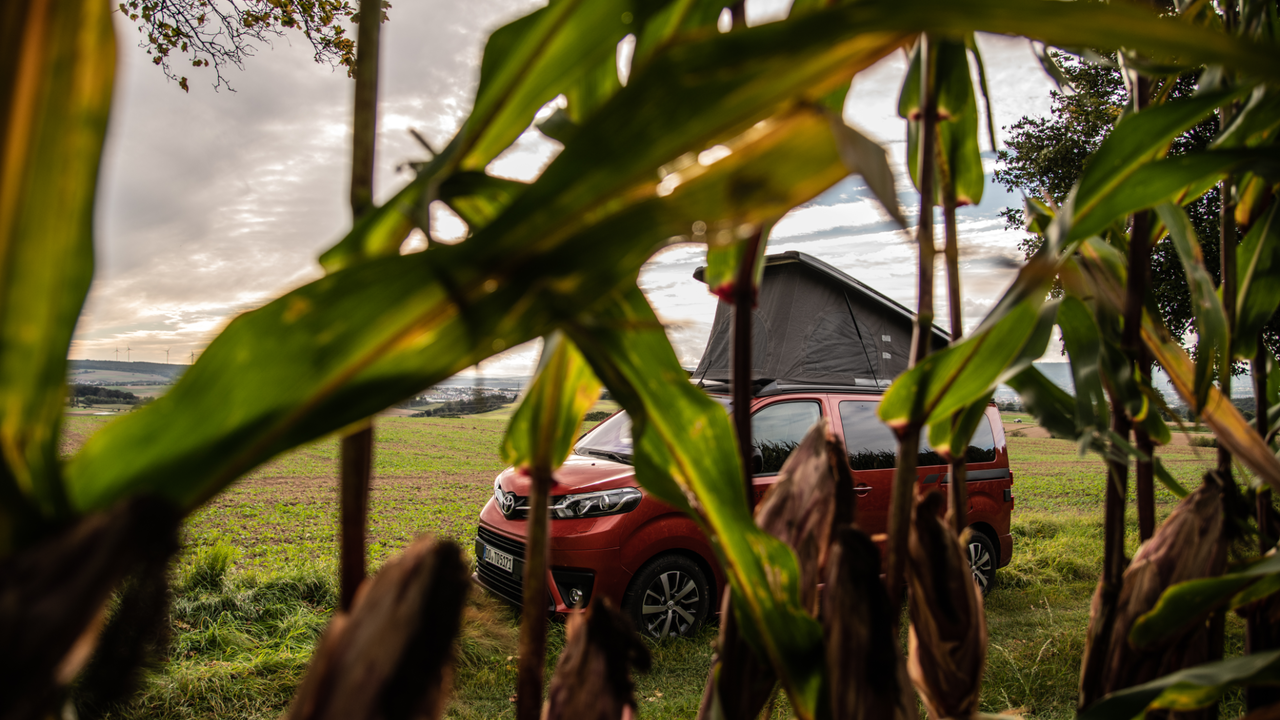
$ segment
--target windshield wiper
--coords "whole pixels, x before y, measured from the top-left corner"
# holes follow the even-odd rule
[[[632,465],[631,456],[615,452],[589,448],[585,448],[577,452],[610,460],[621,464]]]

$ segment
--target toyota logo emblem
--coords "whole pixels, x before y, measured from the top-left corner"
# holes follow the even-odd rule
[[[516,495],[513,493],[504,493],[498,490],[495,494],[495,498],[501,512],[506,516],[510,516],[516,508]]]

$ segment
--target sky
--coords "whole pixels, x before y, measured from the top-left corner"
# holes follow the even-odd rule
[[[71,349],[71,358],[185,363],[196,357],[233,317],[323,275],[315,258],[343,235],[350,224],[348,197],[352,82],[343,71],[314,63],[307,40],[295,35],[258,48],[242,70],[224,71],[234,91],[213,88],[212,72],[193,69],[185,94],[136,45],[137,29],[116,13],[119,52],[115,96],[98,193],[95,279]],[[375,197],[385,200],[412,177],[403,165],[426,155],[408,131],[415,128],[437,148],[445,145],[466,117],[476,85],[485,40],[491,31],[539,7],[531,0],[471,0],[461,3],[397,0],[383,29]],[[769,252],[799,250],[815,255],[911,308],[915,303],[915,250],[910,237],[893,226],[855,176],[788,214],[772,231]],[[1005,230],[998,211],[1023,201],[992,182],[996,156],[983,137],[988,182],[981,204],[958,211],[965,326],[974,326],[1007,286],[1021,261],[1020,232]],[[684,244],[661,251],[643,269],[639,283],[666,326],[683,365],[695,366],[709,332],[716,301],[691,274],[706,259],[704,247]],[[906,125],[896,114],[896,102],[907,60],[898,52],[855,77],[844,111],[845,120],[885,146],[897,172],[900,202],[912,222],[919,208],[904,167]],[[1026,40],[980,35],[998,131],[1024,116],[1048,115],[1051,87]],[[531,130],[488,168],[491,173],[530,181],[552,160],[560,145]],[[484,362],[478,372],[494,376],[531,374],[538,350],[529,343]],[[747,1],[748,23],[757,24],[785,16],[787,0]],[[946,319],[945,282],[939,261],[937,317]],[[446,217],[432,226],[443,241],[456,241]],[[419,235],[406,242],[405,251],[420,249],[427,240]]]

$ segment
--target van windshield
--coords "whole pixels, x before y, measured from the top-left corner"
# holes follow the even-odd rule
[[[634,453],[632,433],[632,422],[626,411],[621,411],[602,422],[582,437],[574,447],[574,454],[602,458],[625,464],[631,464]],[[726,411],[731,411],[732,403],[728,398],[709,396],[715,401],[725,407]]]

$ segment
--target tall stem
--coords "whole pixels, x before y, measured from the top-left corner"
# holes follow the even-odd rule
[[[1256,340],[1256,352],[1251,364],[1255,402],[1255,426],[1258,433],[1265,441],[1268,431],[1267,385],[1268,381],[1267,352],[1263,332],[1259,330]],[[1270,522],[1272,494],[1270,489],[1264,486],[1256,493],[1256,510],[1259,535],[1259,554],[1266,554],[1277,542],[1276,533]]]
[[[938,173],[941,184],[944,213],[945,241],[944,254],[948,285],[948,303],[951,337],[953,342],[961,340],[963,334],[960,280],[958,262],[958,231],[956,219],[956,194],[953,177],[944,153],[938,148]],[[948,518],[955,533],[959,535],[967,525],[967,463],[965,452],[969,438],[953,438],[952,451],[948,475]],[[960,417],[959,411],[953,418],[953,422]]]
[[[375,151],[381,12],[381,0],[361,0],[359,18],[356,53],[353,134],[352,175],[349,201],[356,220],[373,208],[373,182]]]
[[[533,468],[527,532],[527,543],[523,576],[523,600],[519,644],[516,720],[537,720],[541,713],[546,641],[547,615],[546,600],[548,596],[547,571],[549,560],[549,510],[548,495],[552,480],[551,472],[544,468]]]
[[[1221,296],[1229,337],[1234,337],[1236,322],[1236,248],[1235,205],[1231,201],[1234,185],[1234,177],[1228,174],[1223,180],[1221,188],[1220,216]],[[1229,350],[1221,359],[1219,371],[1219,383],[1222,394],[1227,398],[1231,399],[1232,373],[1232,364]],[[1226,482],[1233,482],[1231,471],[1232,455],[1226,447],[1220,444],[1217,456],[1217,469]],[[1224,125],[1228,120],[1229,109],[1224,107],[1222,112]]]
[[[935,64],[927,35],[921,35],[921,53],[922,111],[918,163],[919,188],[921,197],[917,236],[919,252],[918,285],[918,306],[909,363],[913,367],[929,354],[934,311],[933,296],[934,240],[933,223],[935,132],[937,117],[935,91]],[[917,478],[916,472],[921,431],[921,423],[913,422],[899,433],[899,446],[890,506],[887,587],[895,620],[903,599],[908,534]],[[923,396],[918,394],[912,416],[919,417]]]
[[[1150,239],[1151,227],[1150,212],[1140,212],[1133,215],[1128,257],[1129,276],[1124,313],[1123,345],[1127,361],[1135,367],[1141,385],[1149,382],[1151,362],[1141,337],[1141,327],[1145,297],[1150,286],[1151,246]],[[1133,426],[1135,444],[1147,459],[1138,458],[1135,468],[1135,488],[1140,540],[1144,541],[1152,536],[1155,524],[1154,507],[1154,477],[1152,456],[1154,445],[1144,427],[1140,423]],[[1133,104],[1135,112],[1141,112],[1148,106],[1151,90],[1151,80],[1144,76],[1139,76],[1133,90]],[[1123,530],[1119,538],[1123,544]]]
[[[340,504],[341,537],[340,544],[340,611],[350,611],[357,590],[365,577],[365,540],[368,499],[372,464],[373,442],[373,429],[367,424],[364,428],[347,435],[341,440],[341,481]]]
[[[1275,596],[1253,606],[1246,618],[1245,654],[1254,654],[1273,650],[1276,645],[1275,631],[1265,615],[1274,606]],[[1264,439],[1268,432],[1268,416],[1266,398],[1267,376],[1267,352],[1261,329],[1257,337],[1257,350],[1251,362],[1256,410],[1256,430]],[[1272,492],[1264,487],[1256,492],[1256,516],[1259,534],[1259,554],[1266,554],[1277,542],[1276,528],[1271,524],[1272,504]],[[1251,711],[1280,702],[1280,689],[1266,686],[1247,687],[1245,694],[1246,708]]]
[[[357,40],[355,100],[354,105],[352,170],[350,200],[354,223],[373,208],[373,179],[376,121],[379,41],[381,18],[381,0],[363,0]],[[341,473],[340,610],[349,611],[357,590],[366,573],[365,532],[369,491],[372,469],[373,433],[371,424],[343,438],[341,445]]]
[[[755,267],[763,235],[758,229],[748,240],[746,250],[736,277],[733,292],[733,349],[731,381],[734,411],[733,415],[743,471],[748,506],[754,509],[753,462],[751,423],[752,377],[751,337],[753,309],[756,301],[755,280]]]

